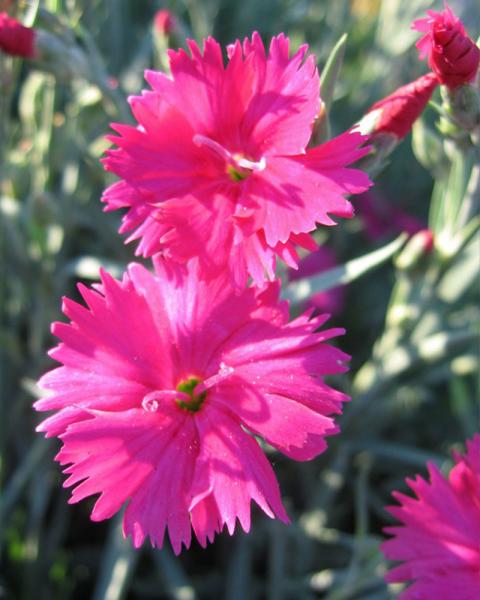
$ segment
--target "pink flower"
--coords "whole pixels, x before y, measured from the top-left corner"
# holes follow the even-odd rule
[[[327,246],[324,245],[319,247],[316,251],[303,258],[299,263],[298,270],[289,270],[289,276],[290,282],[316,275],[338,266],[337,258],[334,251]],[[339,286],[326,291],[316,293],[307,300],[306,307],[312,307],[324,312],[334,315],[338,315],[342,312],[345,300],[345,290],[344,286]]]
[[[146,77],[153,89],[129,100],[138,126],[112,125],[119,135],[109,137],[119,148],[107,152],[104,165],[123,179],[105,191],[106,210],[128,207],[120,232],[133,231],[127,241],[140,239],[137,253],[147,257],[161,251],[166,258],[181,262],[198,256],[206,279],[227,268],[239,287],[244,286],[248,275],[258,284],[274,277],[276,256],[280,256],[290,267],[297,265],[296,244],[314,250],[316,246],[309,234],[318,224],[334,225],[330,215],[351,217],[354,209],[344,196],[364,191],[370,184],[367,175],[358,170],[345,168],[369,151],[358,147],[366,140],[358,133],[346,133],[316,148],[305,150],[320,106],[319,79],[313,55],[304,60],[307,49],[305,45],[289,59],[289,40],[282,34],[272,39],[268,56],[257,33],[251,38],[228,47],[229,62],[225,67],[219,44],[212,37],[205,41],[203,55],[194,41],[189,41],[191,56],[183,50],[169,52],[172,78],[160,72],[146,71]]]
[[[165,9],[157,11],[154,17],[154,27],[157,32],[164,35],[169,35],[175,27],[175,19],[171,12]]]
[[[387,508],[403,525],[386,528],[386,532],[395,536],[382,545],[382,550],[389,559],[403,562],[387,574],[387,582],[413,582],[399,597],[403,600],[421,600],[425,599],[446,600],[478,600],[480,596],[480,434],[475,434],[472,441],[467,441],[467,451],[465,456],[454,454],[456,464],[446,479],[433,463],[428,466],[430,483],[419,476],[414,480],[406,480],[418,498],[412,498],[397,492],[393,494],[401,505]]]
[[[0,50],[10,55],[31,58],[35,55],[34,43],[35,37],[35,31],[31,28],[26,27],[17,20],[9,16],[5,11],[0,14]]]
[[[369,110],[365,118],[367,119],[373,115],[376,116],[372,129],[372,133],[390,133],[401,139],[409,133],[414,123],[421,114],[426,106],[439,82],[435,74],[429,73],[399,88],[393,93],[374,104]]]
[[[65,298],[63,308],[71,323],[54,323],[53,332],[62,342],[50,355],[63,364],[40,379],[40,386],[52,394],[36,403],[36,409],[57,411],[39,425],[38,430],[62,439],[64,445],[56,458],[70,476],[64,485],[75,486],[70,503],[100,493],[92,512],[93,521],[109,518],[127,502],[123,530],[138,548],[148,535],[153,545],[161,547],[166,529],[176,553],[191,543],[191,527],[202,547],[226,526],[231,535],[237,518],[246,532],[250,527],[250,503],[252,498],[268,516],[287,521],[276,478],[254,435],[262,436],[269,444],[295,460],[309,460],[326,450],[325,436],[339,432],[333,416],[341,412],[346,396],[324,384],[324,375],[344,372],[347,355],[324,342],[344,331],[336,328],[317,332],[327,317],[311,317],[311,311],[288,323],[288,305],[278,300],[279,282],[237,293],[227,276],[199,282],[196,264],[169,265],[155,258],[155,276],[138,264],[131,264],[120,283],[104,272],[101,285],[91,289],[79,286],[87,308]]]
[[[477,74],[480,61],[480,50],[475,43],[467,34],[463,24],[460,19],[456,17],[445,1],[445,9],[441,12],[427,10],[428,17],[416,20],[412,24],[412,28],[425,34],[416,44],[419,51],[419,59],[428,58],[428,64],[441,83],[452,88],[471,82]]]

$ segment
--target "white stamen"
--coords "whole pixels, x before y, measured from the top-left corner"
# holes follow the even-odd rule
[[[226,363],[221,362],[219,366],[219,371],[214,375],[208,378],[201,383],[196,386],[194,390],[194,394],[198,395],[229,377],[234,372],[234,368],[225,364]]]
[[[230,163],[234,160],[230,152],[225,149],[222,145],[208,137],[201,134],[195,134],[193,137],[193,142],[198,146],[206,146],[215,153],[222,158],[227,162]]]
[[[251,161],[239,155],[233,155],[219,143],[206,136],[199,134],[195,134],[193,137],[193,142],[198,146],[206,146],[218,156],[224,159],[226,163],[230,165],[237,170],[242,169],[258,172],[264,170],[266,166],[266,160],[263,156],[259,161]]]
[[[142,403],[142,407],[148,412],[155,412],[159,409],[160,401],[165,400],[178,400],[188,401],[191,399],[189,395],[185,393],[175,390],[158,390],[149,393],[143,398]]]
[[[241,167],[250,170],[258,172],[264,170],[266,166],[266,161],[263,156],[260,161],[254,162],[244,158],[240,158],[236,160],[236,164]]]

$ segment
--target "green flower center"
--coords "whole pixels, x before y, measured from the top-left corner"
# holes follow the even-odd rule
[[[245,179],[250,175],[251,171],[250,172],[245,170],[240,171],[230,164],[227,164],[226,169],[227,174],[228,174],[233,181],[237,182],[241,181]]]
[[[196,387],[202,381],[195,377],[189,377],[189,378],[180,382],[177,386],[177,391],[182,392],[190,396],[191,400],[187,401],[180,399],[175,400],[176,404],[182,409],[194,413],[199,411],[206,397],[206,391],[196,395],[194,391]]]

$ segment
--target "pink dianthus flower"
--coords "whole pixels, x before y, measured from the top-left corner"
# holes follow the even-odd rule
[[[49,437],[58,436],[64,444],[55,460],[68,467],[66,486],[75,486],[70,503],[100,493],[90,517],[96,521],[109,518],[127,503],[124,519],[124,535],[131,535],[137,548],[148,536],[154,546],[161,546],[166,529],[176,553],[191,543],[191,528],[202,546],[225,527],[233,534],[237,518],[246,532],[250,527],[250,504],[253,499],[267,515],[288,522],[274,473],[254,435],[259,436],[294,460],[310,460],[326,449],[325,437],[339,432],[333,416],[341,412],[346,396],[326,385],[324,375],[344,372],[347,355],[324,342],[344,331],[333,329],[317,332],[327,317],[311,317],[311,311],[288,323],[288,303],[278,301],[278,281],[259,288],[248,288],[238,294],[227,275],[208,281],[198,281],[197,264],[170,265],[155,257],[155,275],[138,264],[131,264],[121,282],[102,272],[102,284],[92,289],[79,286],[87,308],[65,298],[63,308],[71,323],[54,323],[53,332],[62,342],[50,355],[64,365],[46,374],[38,384],[51,394],[36,403],[36,409],[57,411],[37,427]]]
[[[410,586],[398,597],[404,600],[421,600],[425,599],[446,600],[478,600],[480,596],[480,434],[476,433],[471,441],[467,441],[467,451],[465,455],[454,454],[456,464],[446,479],[435,465],[429,464],[430,483],[419,476],[414,480],[406,480],[418,498],[412,498],[394,491],[394,498],[402,505],[389,507],[389,512],[403,524],[386,528],[386,532],[395,536],[382,545],[382,550],[389,559],[403,562],[388,573],[387,582],[411,582]]]
[[[251,40],[239,41],[228,47],[228,63],[225,67],[220,45],[212,38],[205,40],[203,55],[195,42],[189,41],[190,55],[183,50],[168,52],[172,76],[148,70],[145,77],[153,89],[129,99],[138,127],[112,124],[119,135],[109,137],[119,148],[107,151],[104,166],[122,179],[106,190],[103,198],[109,210],[128,208],[120,232],[133,231],[127,241],[139,239],[137,253],[147,257],[161,251],[165,257],[181,262],[198,256],[205,279],[227,268],[239,287],[244,286],[249,274],[257,285],[273,277],[277,255],[294,268],[297,263],[296,244],[314,250],[316,246],[309,233],[318,225],[334,225],[330,215],[351,217],[354,209],[344,196],[365,191],[371,183],[364,172],[346,167],[369,151],[359,147],[366,139],[359,133],[348,132],[315,148],[306,150],[320,106],[319,79],[313,55],[305,59],[307,47],[303,45],[293,57],[289,58],[289,40],[282,34],[272,39],[268,55],[258,34],[254,33]]]

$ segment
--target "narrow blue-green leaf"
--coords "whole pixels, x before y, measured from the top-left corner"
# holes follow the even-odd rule
[[[284,524],[275,520],[269,523],[270,540],[268,572],[267,600],[281,600],[286,598],[286,589],[285,591],[287,560],[286,554],[287,544],[287,535]]]
[[[52,441],[39,438],[31,447],[21,463],[17,467],[11,479],[7,481],[1,495],[0,504],[0,521],[4,518],[16,503],[24,487],[37,468],[40,462],[47,452],[52,446]]]
[[[438,233],[441,229],[441,224],[443,221],[443,214],[444,198],[446,193],[448,181],[448,171],[447,174],[442,177],[437,179],[434,183],[430,204],[428,221],[429,227],[433,232]]]
[[[418,119],[415,123],[412,129],[412,148],[416,158],[425,168],[431,172],[433,176],[441,176],[448,164],[441,138],[435,131],[428,126],[424,119]]]
[[[458,302],[462,297],[477,284],[477,289],[480,282],[479,276],[480,239],[478,235],[474,240],[470,238],[470,242],[462,251],[452,256],[454,259],[449,267],[445,272],[439,282],[438,287],[438,297],[444,302],[451,304]]]
[[[445,226],[449,226],[449,224],[457,222],[459,212],[463,202],[473,165],[473,152],[464,152],[458,151],[452,164],[452,169],[450,175],[448,188],[445,200],[445,217],[446,221]]]
[[[286,298],[294,302],[300,302],[319,292],[325,291],[351,282],[357,279],[368,272],[378,267],[390,259],[404,244],[408,236],[403,233],[388,244],[372,252],[355,259],[353,259],[342,265],[326,271],[308,279],[302,279],[291,283],[286,287],[285,294]]]
[[[23,21],[24,25],[28,27],[33,27],[38,12],[40,7],[40,0],[33,0],[27,4],[28,7],[25,15]]]
[[[429,226],[436,234],[440,236],[442,243],[449,244],[450,239],[455,235],[460,224],[459,219],[475,159],[473,149],[465,150],[461,150],[457,148],[454,152],[450,169],[447,179],[441,181],[439,188],[435,189],[432,199],[429,218]]]
[[[100,571],[93,596],[93,600],[120,600],[126,597],[128,590],[130,578],[140,555],[140,551],[134,549],[130,540],[124,540],[122,532],[122,525],[123,513],[120,513],[112,520],[109,538],[104,550],[100,567]]]
[[[343,34],[332,50],[321,73],[320,80],[320,90],[323,103],[321,114],[315,125],[314,131],[312,137],[311,144],[316,145],[322,143],[330,138],[330,127],[329,112],[333,101],[335,86],[342,66],[346,48],[347,34]]]
[[[335,87],[343,63],[345,52],[347,39],[347,35],[345,32],[340,38],[332,50],[321,73],[320,82],[321,97],[325,105],[325,110],[328,112],[331,106],[333,99]]]
[[[168,597],[174,600],[195,600],[197,597],[195,590],[187,574],[184,569],[180,559],[174,555],[168,547],[164,547],[162,550],[152,549],[152,555],[155,562],[158,565],[165,580],[165,590],[168,594]]]
[[[403,444],[394,443],[383,440],[362,440],[350,442],[350,447],[356,451],[367,451],[379,458],[390,460],[394,460],[416,468],[422,468],[428,461],[432,461],[440,465],[444,462],[445,458],[439,454]]]
[[[237,533],[234,548],[231,555],[226,575],[226,597],[230,600],[241,600],[252,596],[250,591],[252,575],[252,554],[250,542],[250,537],[244,533]]]
[[[465,195],[463,199],[458,218],[458,227],[468,226],[480,213],[480,156],[478,156],[476,161],[473,166]]]
[[[82,255],[68,262],[64,265],[62,274],[92,280],[99,280],[99,271],[103,268],[115,277],[120,277],[123,271],[123,267],[120,263],[99,257],[88,255]]]

